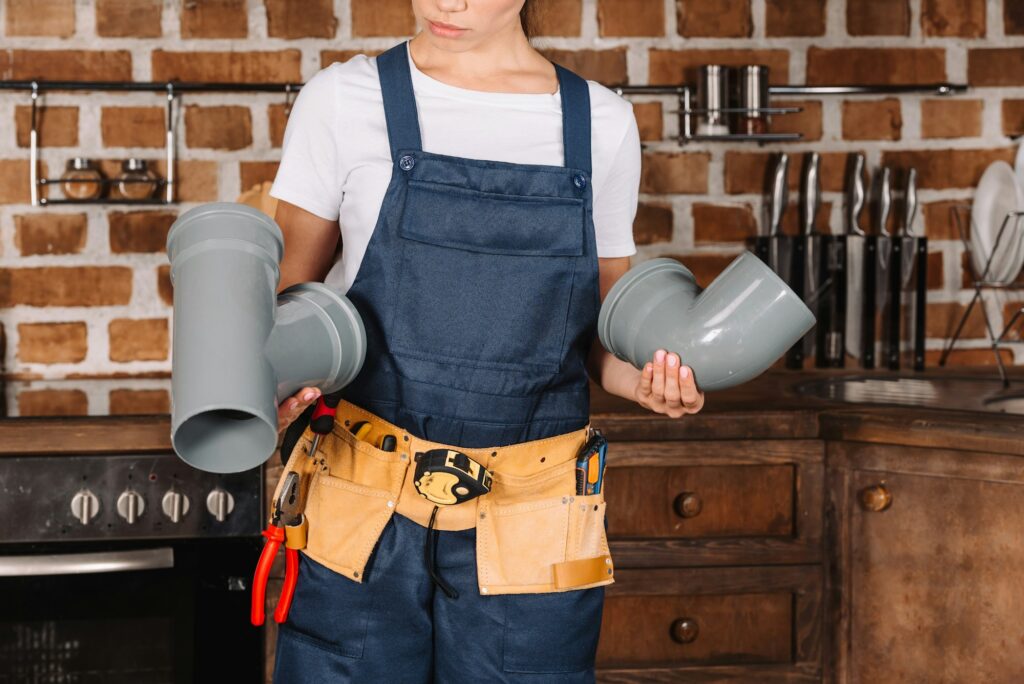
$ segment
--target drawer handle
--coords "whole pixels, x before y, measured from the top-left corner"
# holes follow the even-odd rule
[[[673,641],[680,644],[688,644],[695,641],[699,634],[699,626],[695,619],[688,617],[683,617],[675,620],[671,625],[670,634]]]
[[[873,512],[880,512],[889,508],[893,500],[893,496],[884,484],[878,484],[867,487],[861,491],[860,496],[861,505],[865,510]]]
[[[690,518],[695,517],[702,511],[702,500],[696,493],[690,492],[682,492],[674,499],[673,508],[676,514],[683,518]]]

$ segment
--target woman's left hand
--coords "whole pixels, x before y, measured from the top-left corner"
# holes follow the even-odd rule
[[[678,356],[674,353],[666,354],[665,349],[658,349],[653,360],[645,365],[634,391],[634,400],[642,406],[656,412],[675,418],[699,412],[704,404],[704,392],[698,391],[693,375],[692,369],[682,365]]]

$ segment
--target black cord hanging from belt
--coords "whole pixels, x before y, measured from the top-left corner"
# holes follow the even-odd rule
[[[431,514],[427,529],[424,550],[424,554],[426,566],[431,577],[434,582],[450,599],[458,599],[458,592],[446,581],[439,575],[437,564],[437,544],[440,531],[434,527],[435,521],[439,506],[435,505]]]

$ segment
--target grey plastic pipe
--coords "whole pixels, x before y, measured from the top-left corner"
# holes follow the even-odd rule
[[[171,439],[174,450],[184,461],[201,470],[223,473],[238,472],[263,464],[275,450],[278,435],[277,407],[280,401],[306,385],[319,387],[325,395],[337,391],[356,378],[365,358],[366,334],[358,312],[345,296],[320,282],[294,284],[275,297],[280,275],[278,264],[283,255],[283,236],[277,224],[263,212],[242,203],[213,202],[188,210],[173,223],[166,241],[174,294],[174,316],[172,350],[172,412]]]
[[[806,305],[771,268],[751,252],[745,250],[706,289],[701,290],[690,270],[671,257],[650,259],[632,268],[615,283],[605,298],[599,313],[598,333],[601,343],[610,353],[640,369],[661,348],[678,354],[683,364],[692,368],[698,388],[703,391],[726,389],[752,379],[766,370],[813,327],[816,319]]]

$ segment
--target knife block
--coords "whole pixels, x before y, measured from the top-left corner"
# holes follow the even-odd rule
[[[891,239],[891,256],[883,331],[883,354],[887,367],[891,370],[900,370],[903,358],[903,333],[909,334],[911,340],[910,359],[913,369],[919,371],[924,370],[926,308],[927,296],[927,238],[923,236],[898,236]],[[904,297],[903,276],[903,258],[908,258],[908,268],[913,277],[908,283],[909,297]],[[908,312],[912,314],[912,320],[906,321]],[[909,252],[912,256],[904,257]],[[909,298],[911,304],[905,302]]]

